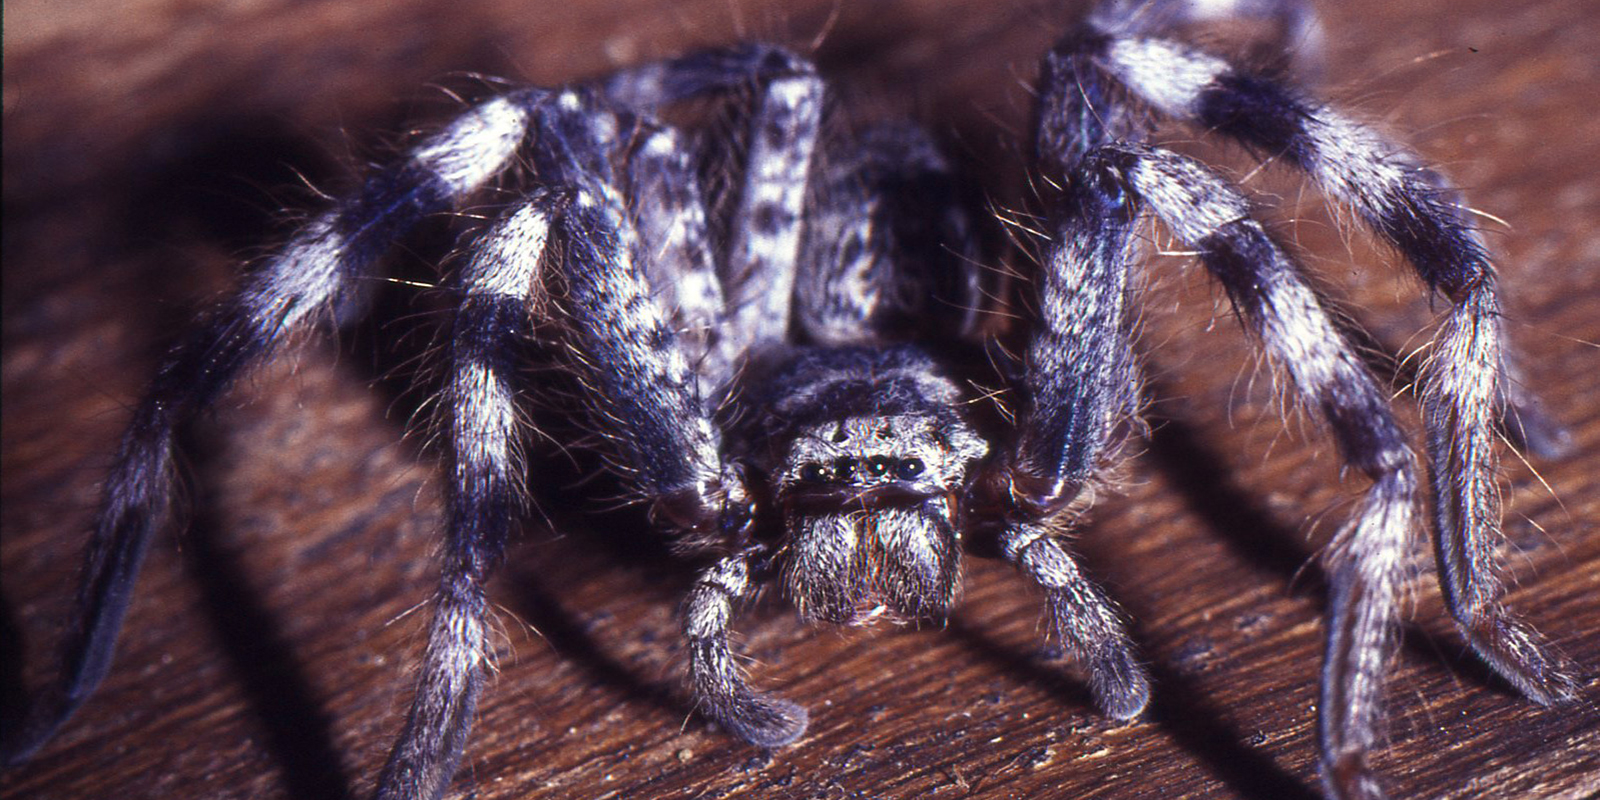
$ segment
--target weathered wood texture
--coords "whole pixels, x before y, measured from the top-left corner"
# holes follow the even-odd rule
[[[943,630],[809,631],[774,603],[741,625],[757,682],[810,706],[814,725],[800,745],[769,755],[730,740],[688,713],[673,614],[690,569],[662,557],[634,514],[586,514],[596,490],[557,485],[493,590],[503,618],[498,666],[455,790],[471,797],[1311,797],[1314,790],[1314,707],[1325,583],[1312,559],[1360,481],[1339,482],[1334,449],[1307,423],[1280,424],[1275,392],[1213,289],[1178,257],[1158,260],[1144,335],[1159,428],[1132,464],[1125,492],[1100,504],[1079,542],[1088,564],[1129,612],[1158,684],[1151,713],[1129,726],[1096,717],[1080,684],[1035,659],[1040,602],[1021,579],[991,562],[971,564],[966,602]],[[109,451],[160,346],[236,275],[236,262],[287,231],[278,209],[314,205],[295,177],[336,189],[412,120],[440,120],[453,105],[426,82],[471,88],[470,70],[547,84],[749,33],[804,45],[825,29],[819,56],[828,72],[927,121],[1001,205],[1016,202],[1033,64],[1075,11],[1005,2],[686,2],[648,15],[629,2],[96,2],[16,2],[4,6],[4,687],[13,710],[19,685],[40,686]],[[400,332],[438,319],[439,295],[399,286],[382,322],[256,374],[190,436],[193,523],[154,544],[109,681],[42,754],[0,779],[5,798],[340,797],[364,794],[403,716],[433,575],[440,475],[423,435],[405,429],[424,397],[396,390],[430,335]],[[1327,5],[1329,92],[1411,141],[1469,188],[1497,247],[1529,378],[1577,438],[1570,457],[1507,469],[1510,602],[1592,672],[1600,661],[1600,130],[1600,3],[1476,0],[1359,1]],[[1582,798],[1600,787],[1600,691],[1591,680],[1577,705],[1543,710],[1518,699],[1471,660],[1441,614],[1429,560],[1420,554],[1413,613],[1391,681],[1389,743],[1376,759],[1397,797]],[[1389,349],[1411,351],[1437,308],[1363,235],[1346,236],[1301,181],[1269,171],[1254,178],[1339,299]]]

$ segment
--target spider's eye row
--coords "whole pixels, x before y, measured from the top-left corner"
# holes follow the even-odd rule
[[[925,473],[927,465],[919,458],[897,459],[882,455],[870,457],[864,461],[853,456],[842,456],[834,460],[831,465],[820,462],[807,462],[799,467],[798,478],[806,483],[847,482],[862,473],[874,478],[889,476],[901,480],[913,480]]]

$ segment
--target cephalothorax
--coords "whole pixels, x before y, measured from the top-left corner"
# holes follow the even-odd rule
[[[415,703],[380,781],[380,797],[439,797],[461,757],[484,672],[489,608],[483,587],[522,511],[517,346],[537,320],[562,319],[568,367],[578,375],[610,464],[686,554],[712,557],[682,608],[697,707],[742,738],[765,747],[791,743],[806,730],[805,710],[749,687],[729,642],[734,611],[770,578],[806,618],[835,623],[944,618],[958,597],[963,543],[980,536],[1044,590],[1053,635],[1084,670],[1099,708],[1120,720],[1140,714],[1151,688],[1112,602],[1082,575],[1057,533],[1074,523],[1138,413],[1129,277],[1145,254],[1138,230],[1152,217],[1198,254],[1305,407],[1323,419],[1346,462],[1372,481],[1325,556],[1332,593],[1319,710],[1324,785],[1332,797],[1378,797],[1365,755],[1374,746],[1402,562],[1421,517],[1421,471],[1381,387],[1237,188],[1196,161],[1146,143],[1145,111],[1192,124],[1298,168],[1406,257],[1451,307],[1420,380],[1438,513],[1433,523],[1444,594],[1474,650],[1530,698],[1548,704],[1572,695],[1570,672],[1529,629],[1501,609],[1491,550],[1499,535],[1494,467],[1499,423],[1536,449],[1558,441],[1508,375],[1493,267],[1453,188],[1401,146],[1278,80],[1185,45],[1169,32],[1219,15],[1261,18],[1302,36],[1316,25],[1300,2],[1107,1],[1043,59],[1032,163],[1043,235],[1029,244],[1039,265],[1024,321],[1001,333],[1018,347],[989,347],[976,219],[929,136],[909,123],[848,130],[829,113],[826,84],[807,61],[781,48],[748,45],[649,64],[568,89],[519,88],[472,107],[306,226],[167,358],[121,445],[91,548],[79,625],[67,638],[62,677],[6,745],[13,759],[36,750],[104,675],[142,552],[167,512],[175,427],[298,331],[359,305],[362,285],[387,249],[419,220],[506,188],[514,198],[471,242],[453,286],[459,302],[447,343],[444,408],[451,490],[441,584]],[[742,116],[731,138],[667,123],[663,111],[700,100],[723,101]],[[1006,414],[986,409],[976,385],[1007,386]]]
[[[775,503],[784,516],[782,586],[802,615],[832,623],[861,623],[885,612],[895,619],[940,618],[951,607],[959,587],[959,503],[971,465],[988,451],[987,445],[953,409],[960,398],[956,385],[938,375],[935,360],[911,347],[811,349],[789,363],[772,384],[783,388],[770,407],[780,426],[773,432],[787,447],[771,473]]]

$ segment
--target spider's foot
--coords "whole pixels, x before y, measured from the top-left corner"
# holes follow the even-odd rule
[[[1462,626],[1473,649],[1483,660],[1527,698],[1541,705],[1558,705],[1575,700],[1582,685],[1577,666],[1553,650],[1531,626],[1502,614],[1495,614],[1484,618],[1470,627]]]
[[[1111,646],[1099,653],[1090,665],[1090,688],[1096,704],[1106,716],[1119,720],[1130,720],[1138,716],[1148,704],[1150,693],[1150,680],[1143,666],[1138,663],[1129,647]]]
[[[727,708],[717,709],[716,719],[738,737],[756,746],[771,749],[791,744],[805,732],[809,721],[808,711],[795,703],[761,694],[749,693],[737,699]]]
[[[8,722],[4,731],[0,733],[0,768],[13,768],[25,763],[50,742],[59,726],[76,710],[77,705],[69,703],[64,705],[56,698],[45,700],[35,699],[32,704],[16,715],[18,719]]]
[[[48,733],[41,736],[30,731],[25,732],[15,736],[9,736],[0,741],[0,768],[11,768],[19,766],[30,760],[34,754],[38,752],[48,740]]]
[[[1373,772],[1369,768],[1364,749],[1346,753],[1331,759],[1325,757],[1323,765],[1323,776],[1324,792],[1329,800],[1383,800],[1387,797]]]

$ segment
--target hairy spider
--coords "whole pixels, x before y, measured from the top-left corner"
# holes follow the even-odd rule
[[[522,506],[515,354],[534,320],[558,318],[612,464],[687,554],[715,554],[683,605],[692,687],[700,710],[752,744],[779,747],[805,732],[806,711],[748,686],[728,642],[733,613],[770,576],[805,618],[847,624],[944,618],[957,598],[964,539],[983,539],[1044,589],[1053,634],[1087,673],[1095,701],[1110,717],[1133,718],[1146,706],[1150,683],[1108,598],[1084,578],[1057,534],[1075,524],[1137,415],[1138,380],[1131,341],[1130,274],[1144,256],[1139,229],[1152,216],[1198,253],[1306,407],[1321,415],[1348,463],[1373,481],[1325,557],[1332,591],[1319,713],[1325,787],[1331,796],[1378,796],[1365,756],[1374,745],[1402,559],[1420,515],[1418,466],[1383,392],[1236,187],[1195,161],[1146,143],[1145,111],[1195,124],[1301,169],[1403,254],[1451,309],[1422,378],[1441,585],[1469,643],[1492,667],[1535,701],[1556,702],[1573,694],[1571,672],[1501,607],[1491,551],[1498,538],[1494,429],[1501,416],[1535,449],[1555,440],[1518,389],[1505,356],[1492,267],[1452,188],[1401,147],[1287,85],[1181,43],[1169,31],[1218,13],[1262,18],[1305,34],[1315,24],[1298,2],[1108,2],[1046,56],[1039,85],[1034,171],[1041,195],[1038,285],[1018,359],[985,340],[982,261],[972,215],[928,136],[909,124],[840,132],[830,123],[824,83],[806,61],[773,46],[719,50],[630,69],[574,88],[513,90],[470,109],[309,224],[166,359],[123,442],[89,554],[79,625],[67,639],[64,672],[6,748],[12,758],[33,752],[104,676],[140,558],[174,493],[170,463],[175,427],[297,332],[359,307],[361,281],[415,222],[507,186],[518,198],[470,243],[447,352],[446,422],[452,490],[442,579],[416,701],[380,781],[380,797],[438,797],[460,758],[485,667],[486,575],[501,558]],[[724,97],[747,113],[736,146],[663,121],[675,105]],[[984,410],[970,386],[1004,382],[1019,398],[1010,418]]]

